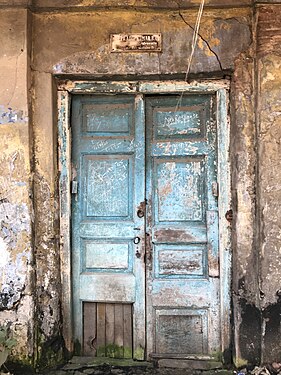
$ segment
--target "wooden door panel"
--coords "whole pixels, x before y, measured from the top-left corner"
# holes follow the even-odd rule
[[[132,175],[133,171],[133,162],[132,157],[125,155],[110,155],[106,156],[102,155],[84,155],[81,168],[85,172],[83,184],[83,213],[86,218],[105,219],[112,220],[113,217],[125,220],[132,219],[133,207],[133,203],[131,199],[132,193],[133,179]]]
[[[164,354],[166,353],[179,355],[182,354],[198,354],[207,353],[206,339],[207,325],[207,310],[199,310],[195,311],[186,309],[173,309],[165,310],[161,310],[156,310],[156,352],[160,354]]]
[[[217,152],[216,123],[214,111],[214,99],[212,95],[197,95],[147,97],[146,103],[147,133],[147,182],[148,206],[147,231],[151,233],[149,261],[147,265],[147,341],[148,353],[164,357],[172,355],[203,355],[210,354],[220,349],[219,287],[218,274],[218,202],[212,191],[212,187],[217,180]]]
[[[161,140],[169,138],[172,139],[177,139],[190,138],[195,139],[204,137],[204,129],[206,122],[206,109],[204,103],[194,96],[193,99],[193,103],[185,103],[185,106],[175,102],[175,107],[171,107],[172,100],[166,99],[167,106],[163,105],[154,107],[152,119],[154,125],[153,128],[153,139]]]
[[[134,113],[133,102],[126,102],[124,99],[112,101],[105,101],[103,96],[99,98],[96,98],[95,103],[83,103],[82,106],[83,115],[82,124],[82,130],[83,134],[91,136],[130,136],[133,132],[133,119]]]
[[[87,240],[82,243],[82,262],[83,262],[82,269],[84,272],[99,271],[97,270],[103,271],[107,270],[109,273],[110,271],[117,272],[115,271],[126,272],[124,271],[132,272],[133,261],[132,256],[132,246],[131,241],[117,240],[106,241],[94,240]]]
[[[72,169],[74,184],[78,185],[77,194],[73,196],[72,215],[72,258],[73,280],[73,305],[75,338],[78,342],[83,343],[82,311],[84,303],[88,310],[90,304],[96,304],[97,338],[96,354],[101,356],[103,348],[110,340],[110,330],[114,329],[114,345],[120,347],[120,353],[124,353],[124,340],[128,343],[132,338],[132,329],[127,329],[131,337],[123,337],[124,320],[128,321],[132,318],[135,335],[134,351],[139,359],[143,359],[145,342],[145,307],[144,280],[145,233],[144,228],[145,218],[137,215],[140,204],[145,200],[144,177],[144,109],[142,95],[99,95],[95,96],[75,95],[72,104],[72,132],[73,136]],[[114,328],[110,325],[109,320],[112,304],[114,304]],[[130,304],[130,311],[134,310],[134,317],[123,310],[123,304]],[[91,323],[84,321],[84,325],[91,327]]]
[[[158,158],[154,160],[154,197],[155,223],[164,222],[174,223],[187,221],[191,222],[203,222],[203,218],[205,201],[205,166],[204,160],[197,158],[190,159],[182,158],[172,158],[166,159]]]
[[[206,246],[203,244],[178,244],[174,245],[168,244],[160,244],[154,246],[154,277],[163,279],[179,278],[184,278],[188,277],[193,278],[201,278],[205,276],[207,271],[206,268],[207,263],[206,254]]]

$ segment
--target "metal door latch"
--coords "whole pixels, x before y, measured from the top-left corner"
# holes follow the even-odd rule
[[[146,204],[146,200],[145,200],[141,202],[140,202],[139,206],[137,208],[137,215],[139,218],[143,218],[145,214]]]
[[[137,216],[140,218],[144,217],[144,211],[140,209],[137,211]]]
[[[233,210],[231,209],[227,211],[225,215],[226,220],[231,223],[233,219]]]
[[[218,197],[219,193],[218,183],[216,182],[212,182],[212,193],[214,197]]]

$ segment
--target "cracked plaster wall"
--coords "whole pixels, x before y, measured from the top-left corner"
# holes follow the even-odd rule
[[[257,61],[258,105],[259,110],[257,122],[258,150],[258,199],[260,229],[259,238],[260,264],[260,277],[259,284],[261,299],[262,331],[263,335],[263,362],[280,360],[281,352],[280,334],[281,328],[281,276],[280,272],[281,266],[281,224],[280,220],[281,214],[280,202],[281,198],[281,174],[280,170],[281,160],[281,90],[281,49],[280,45],[281,27],[281,5],[258,6],[257,19]]]
[[[29,362],[33,353],[33,321],[32,258],[32,209],[30,197],[30,139],[28,117],[28,90],[29,80],[28,69],[30,48],[29,44],[28,11],[23,9],[0,9],[0,26],[1,30],[0,37],[1,52],[0,61],[0,79],[1,83],[0,104],[0,238],[0,325],[9,325],[17,340],[17,345],[13,351],[14,355]]]
[[[52,336],[54,344],[60,341],[59,292],[59,266],[56,222],[57,218],[56,201],[56,139],[55,114],[52,109],[53,75],[105,78],[116,75],[126,77],[168,77],[175,74],[184,76],[191,47],[191,43],[197,10],[170,10],[138,11],[134,9],[130,11],[80,11],[35,13],[33,20],[33,58],[32,65],[34,84],[34,106],[33,123],[35,139],[36,171],[36,201],[43,202],[35,211],[37,219],[37,234],[36,243],[38,276],[37,289],[42,288],[44,299],[39,304],[41,309],[40,324],[42,331],[42,343]],[[239,301],[243,299],[250,305],[256,303],[258,290],[257,277],[253,272],[254,250],[255,190],[255,157],[254,146],[255,134],[253,109],[254,103],[253,80],[252,17],[252,8],[220,9],[206,8],[203,15],[198,42],[190,72],[195,76],[216,77],[234,71],[231,90],[232,113],[231,130],[232,134],[231,155],[233,167],[233,196],[237,210],[233,226],[234,259],[237,264],[234,275],[234,287],[238,296],[235,311],[237,327],[235,334],[235,358],[257,363],[260,358],[260,336],[252,349],[251,345],[255,326],[248,329],[241,322],[241,308]],[[163,39],[163,52],[159,54],[151,53],[125,54],[110,54],[109,34],[123,32],[161,32]],[[40,275],[41,269],[50,269],[51,273]],[[52,315],[50,318],[47,306],[51,306]],[[243,288],[238,280],[245,278]],[[44,180],[44,190],[40,183]],[[45,252],[45,246],[48,250],[48,257]]]
[[[39,14],[35,15],[36,40],[34,45],[37,52],[34,55],[33,68],[46,73],[65,74],[84,74],[94,75],[117,74],[136,75],[184,73],[190,50],[190,43],[197,14],[196,11],[172,11],[161,12],[117,12],[76,12],[49,14],[48,17]],[[251,36],[249,26],[249,11],[245,9],[206,11],[201,23],[199,40],[191,72],[205,74],[218,72],[222,69],[233,69],[235,57],[248,47]],[[130,32],[163,32],[163,54],[111,54],[109,46],[109,33],[121,33],[125,31]],[[58,48],[57,40],[61,41]],[[239,34],[239,39],[233,37]]]
[[[232,168],[231,172],[232,186],[232,204],[234,217],[232,231],[233,264],[232,277],[233,319],[234,327],[234,343],[233,358],[237,367],[247,364],[256,364],[260,362],[261,354],[261,329],[260,320],[256,313],[259,307],[258,278],[258,261],[254,241],[256,232],[255,213],[255,201],[256,197],[255,182],[256,157],[255,150],[255,119],[254,114],[255,98],[254,85],[254,48],[253,44],[250,49],[244,53],[237,59],[231,87],[231,91],[235,94],[231,103],[231,144],[230,151]]]
[[[42,7],[43,12],[32,12],[33,40],[27,38],[29,14],[23,9],[0,9],[0,25],[4,31],[0,36],[1,41],[5,48],[0,59],[0,70],[2,86],[0,108],[0,138],[1,152],[0,240],[2,276],[0,286],[3,297],[0,301],[4,307],[0,313],[0,322],[12,321],[12,327],[19,333],[20,341],[17,351],[22,358],[32,353],[35,330],[38,347],[37,359],[43,365],[49,365],[62,358],[61,284],[60,280],[57,179],[57,144],[54,75],[104,78],[116,75],[127,77],[168,77],[176,74],[184,77],[197,12],[193,9],[184,10],[197,2],[182,1],[182,9],[178,10],[178,3],[167,8],[160,2],[161,9],[144,10],[155,5],[144,1],[140,3],[141,10],[94,10],[89,8],[95,1],[72,0],[68,2],[37,0],[32,5]],[[219,77],[226,73],[232,75],[231,92],[231,139],[232,191],[234,215],[233,230],[233,261],[234,355],[237,364],[252,363],[279,357],[280,349],[274,332],[281,326],[272,317],[279,316],[279,269],[279,209],[278,203],[279,121],[280,53],[279,40],[267,19],[279,15],[280,7],[259,7],[258,30],[258,77],[260,101],[256,99],[255,76],[252,9],[248,0],[241,0],[238,5],[246,7],[218,9],[206,8],[203,15],[198,43],[191,69],[193,76]],[[111,54],[109,48],[109,34],[123,32],[161,32],[163,36],[163,54]],[[32,126],[28,127],[29,49],[28,39],[33,47],[32,72]],[[30,180],[32,176],[34,184],[35,241],[31,240],[31,223]],[[258,125],[258,144],[255,143],[255,99],[262,110]],[[255,217],[255,198],[258,186],[260,213]],[[232,5],[232,1],[210,1],[210,6]],[[33,296],[36,296],[36,319],[33,320]],[[72,10],[48,11],[48,7],[68,8]],[[258,175],[256,175],[256,146],[258,150]],[[25,0],[17,0],[13,4],[28,4]],[[33,243],[35,256],[33,264],[31,247]],[[30,171],[30,159],[34,162],[32,175]],[[33,137],[33,150],[30,146],[30,133]],[[33,283],[32,272],[36,275],[36,284]],[[258,231],[257,216],[262,224]],[[130,1],[121,5],[135,5]],[[8,4],[3,0],[1,5]]]

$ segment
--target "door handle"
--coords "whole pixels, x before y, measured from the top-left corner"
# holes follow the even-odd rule
[[[140,237],[136,236],[138,237],[135,237],[133,241],[135,245],[136,244],[139,244],[141,240]]]

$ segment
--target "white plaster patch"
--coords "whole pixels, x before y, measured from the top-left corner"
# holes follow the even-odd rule
[[[0,237],[0,268],[1,268],[5,267],[8,263],[10,259],[10,255],[8,249],[7,250],[7,245],[4,240]]]
[[[29,262],[31,255],[31,247],[29,235],[30,233],[30,218],[27,204],[13,204],[9,202],[9,195],[4,197],[6,201],[0,205],[0,233],[2,241],[0,243],[0,268],[1,272],[0,295],[0,310],[8,309],[12,309],[17,302],[21,299],[23,291],[26,286],[26,280]]]
[[[59,63],[53,66],[53,72],[56,73],[61,73],[63,69],[63,65]]]
[[[26,112],[25,111],[16,109],[9,107],[8,108],[3,105],[0,105],[0,124],[15,123],[27,123],[28,121],[28,117]]]

